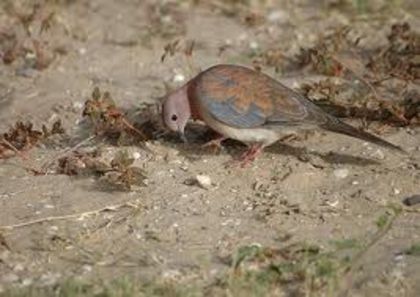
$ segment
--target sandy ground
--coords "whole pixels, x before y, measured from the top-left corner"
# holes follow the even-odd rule
[[[149,141],[147,146],[152,152],[133,145],[126,149],[139,154],[135,163],[146,171],[148,185],[128,191],[110,191],[92,177],[73,177],[61,175],[34,176],[17,165],[39,166],[67,147],[76,144],[85,132],[81,120],[83,102],[89,98],[94,86],[110,91],[119,106],[134,110],[143,102],[153,103],[165,94],[165,83],[173,87],[191,75],[182,54],[161,61],[164,46],[175,39],[195,39],[194,63],[203,69],[215,63],[228,62],[252,65],[248,52],[256,48],[276,44],[289,55],[314,42],[318,34],[342,24],[350,24],[360,30],[366,30],[367,39],[383,41],[390,23],[403,19],[420,28],[414,0],[412,14],[399,10],[383,18],[354,18],[345,12],[325,10],[320,3],[292,2],[252,4],[252,8],[269,17],[261,24],[250,26],[235,15],[231,16],[210,5],[170,1],[63,1],[56,6],[56,25],[44,34],[51,48],[65,48],[65,54],[60,54],[44,71],[22,69],[22,63],[17,61],[10,65],[0,65],[0,130],[5,131],[17,120],[30,120],[37,126],[61,118],[66,131],[66,142],[53,145],[41,145],[28,152],[29,160],[25,161],[15,158],[0,161],[0,226],[14,225],[43,218],[72,215],[76,217],[1,230],[9,248],[0,245],[0,290],[11,286],[50,285],[72,277],[87,279],[110,279],[128,275],[142,280],[160,278],[192,283],[208,283],[230,268],[223,259],[241,246],[256,243],[265,246],[282,246],[286,235],[296,242],[303,241],[327,246],[330,241],[347,238],[366,239],[377,231],[376,222],[390,203],[401,204],[401,199],[420,192],[419,128],[388,127],[380,136],[405,148],[409,156],[400,155],[364,142],[316,130],[282,144],[275,144],[247,168],[226,168],[225,163],[242,152],[245,147],[229,142],[220,153],[202,150],[199,143],[182,144],[175,137]],[[363,257],[351,287],[351,296],[418,296],[420,289],[420,258],[399,254],[420,240],[419,213],[403,211],[386,235],[371,247]],[[200,174],[209,176],[212,184],[207,190],[189,182]],[[101,146],[107,155],[123,148],[93,141],[86,146]],[[302,80],[303,74],[283,80],[293,87]],[[190,137],[193,141],[202,132],[191,127]],[[81,216],[76,215],[97,210],[97,215]],[[268,67],[263,70],[282,79]],[[227,48],[221,55],[219,50],[223,45]],[[99,211],[109,205],[110,211]]]

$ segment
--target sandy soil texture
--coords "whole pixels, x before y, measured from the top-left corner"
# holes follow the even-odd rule
[[[339,290],[351,296],[420,296],[420,215],[416,206],[404,207],[401,202],[405,197],[420,194],[420,131],[415,120],[403,126],[385,118],[375,121],[348,118],[344,120],[356,126],[365,125],[369,131],[404,148],[409,154],[403,155],[348,137],[320,131],[309,131],[269,148],[247,168],[227,167],[226,163],[242,153],[244,145],[228,140],[220,152],[200,147],[209,136],[205,128],[195,122],[187,131],[190,143],[182,143],[176,136],[155,134],[146,144],[117,145],[99,137],[79,144],[94,133],[81,113],[95,86],[110,92],[116,103],[133,122],[142,120],[142,107],[158,103],[167,90],[180,85],[198,71],[216,63],[234,63],[256,67],[304,93],[303,83],[313,84],[331,77],[348,80],[346,76],[330,75],[316,67],[298,67],[298,56],[302,48],[311,48],[325,36],[344,26],[349,28],[347,34],[369,53],[386,47],[392,24],[407,22],[413,32],[420,29],[420,7],[417,1],[343,1],[220,1],[84,0],[50,1],[42,0],[33,20],[24,20],[19,16],[31,14],[32,1],[5,1],[0,6],[0,53],[4,63],[0,63],[0,131],[5,132],[19,120],[32,122],[37,130],[44,124],[49,127],[59,118],[66,133],[41,142],[23,153],[27,158],[16,157],[0,159],[0,292],[12,287],[49,286],[73,279],[95,283],[127,277],[140,282],[155,282],[198,287],[203,296],[335,296]],[[265,270],[267,262],[287,261],[265,255],[263,259],[237,259],[241,247],[276,250],[302,243],[316,245],[322,255],[335,251],[331,259],[342,258],[336,247],[348,242],[349,265],[340,266],[331,277],[304,270],[321,284],[308,286],[308,280],[291,279],[268,283],[261,293],[233,288],[227,279],[248,271]],[[133,164],[144,171],[144,184],[130,189],[113,188],[95,174],[75,175],[57,174],[57,155],[67,156],[76,144],[81,152],[100,150],[102,159],[108,162],[119,152],[125,151],[135,159]],[[389,81],[392,91],[387,93],[388,98],[402,98],[412,91],[418,113],[420,70],[413,68],[412,78]],[[356,60],[346,59],[356,74],[343,96],[351,97],[358,76]],[[36,175],[23,167],[38,168],[52,160],[47,174]],[[6,56],[14,41],[21,45],[9,62]],[[310,93],[315,101],[324,96],[322,90]],[[419,66],[420,41],[414,59]],[[351,101],[352,106],[364,106]]]

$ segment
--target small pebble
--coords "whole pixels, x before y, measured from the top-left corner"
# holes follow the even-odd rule
[[[339,204],[339,200],[335,200],[337,201],[326,201],[326,204],[331,207],[335,207],[334,208],[338,206]]]
[[[342,169],[337,169],[333,171],[334,176],[340,179],[342,179],[346,178],[349,174],[349,170],[345,168],[340,168]]]
[[[184,82],[185,80],[185,76],[182,74],[176,74],[173,78],[173,82],[179,83],[180,82]]]
[[[251,41],[249,44],[250,49],[255,50],[257,50],[259,48],[259,44],[255,41]]]
[[[249,36],[245,33],[241,33],[243,34],[239,35],[238,39],[240,42],[245,41],[248,37]]]
[[[85,55],[87,53],[87,49],[82,47],[83,48],[79,48],[78,51],[80,55]]]
[[[287,22],[289,18],[288,14],[284,11],[280,10],[274,10],[267,15],[267,19],[269,22],[276,23],[285,23]]]
[[[403,199],[403,204],[407,206],[412,206],[418,204],[420,204],[420,194],[418,194],[416,195],[410,196]]]
[[[400,194],[401,190],[400,192],[400,189],[394,188],[393,191],[394,195],[396,195]]]
[[[165,279],[169,279],[174,280],[180,277],[181,276],[181,272],[180,271],[175,269],[170,269],[172,270],[167,270],[163,272],[162,273],[162,277]]]
[[[16,264],[13,268],[13,269],[15,272],[19,272],[24,270],[24,266],[20,263]]]
[[[174,20],[173,19],[171,15],[165,15],[161,17],[161,21],[164,23],[170,23]]]
[[[72,103],[72,108],[74,111],[78,111],[82,109],[84,106],[84,104],[80,101],[76,101]]]
[[[57,283],[58,279],[62,276],[60,275],[62,274],[58,273],[47,272],[47,273],[41,276],[39,280],[40,284],[46,286],[51,286]]]
[[[25,278],[22,282],[22,286],[26,287],[31,285],[33,284],[33,280],[30,278]]]
[[[88,273],[92,271],[92,266],[90,265],[86,265],[88,264],[82,266],[82,270],[86,273]]]
[[[381,149],[377,149],[376,151],[372,153],[372,157],[374,157],[379,160],[381,160],[385,159],[385,155],[383,151]]]
[[[208,175],[197,175],[196,178],[196,180],[199,186],[205,189],[209,189],[210,188],[212,184],[211,179]]]

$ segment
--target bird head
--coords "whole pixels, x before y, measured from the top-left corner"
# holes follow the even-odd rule
[[[187,123],[191,116],[191,110],[187,90],[187,85],[185,85],[169,94],[168,94],[162,105],[162,113],[163,121],[167,128],[173,131],[178,133],[183,141],[187,141],[184,134],[184,130]]]

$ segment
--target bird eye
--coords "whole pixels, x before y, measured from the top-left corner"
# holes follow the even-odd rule
[[[178,116],[174,114],[175,115],[172,115],[171,119],[172,121],[176,121],[178,118]]]

